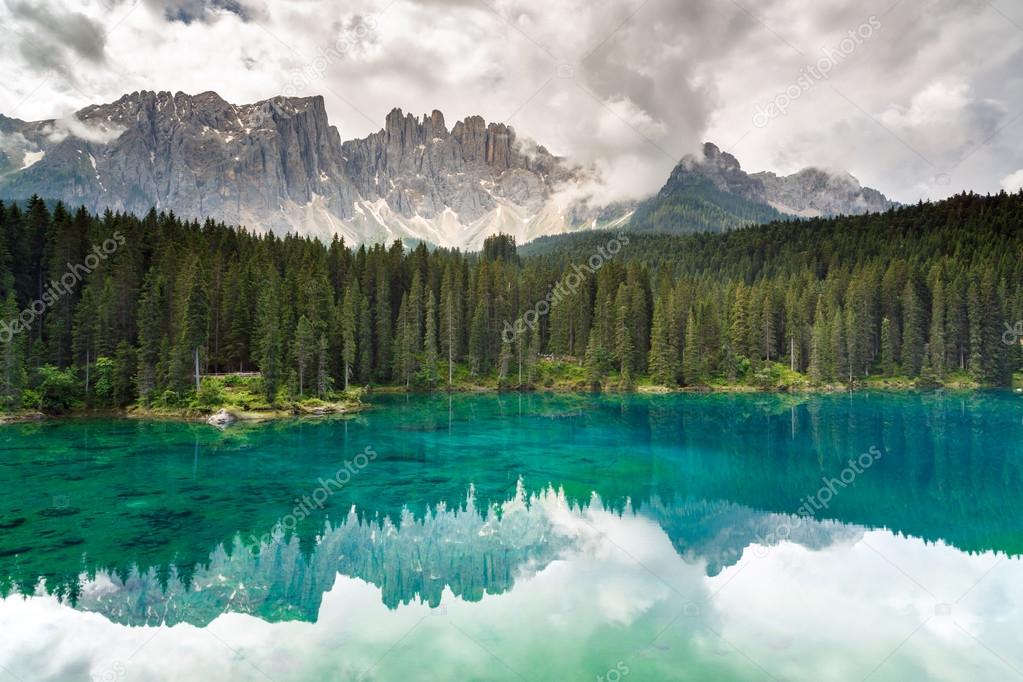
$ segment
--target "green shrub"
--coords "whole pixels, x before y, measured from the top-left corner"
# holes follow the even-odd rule
[[[152,404],[156,407],[161,408],[175,408],[180,406],[182,401],[180,396],[177,392],[170,389],[167,389],[154,399]]]
[[[205,408],[210,408],[217,407],[223,404],[225,400],[224,382],[216,378],[207,377],[202,379],[199,390],[196,394],[195,399],[197,406]]]
[[[75,370],[71,368],[61,370],[51,365],[46,365],[38,368],[39,382],[37,389],[39,396],[39,409],[44,412],[58,414],[68,411],[74,403],[78,392],[78,384]]]

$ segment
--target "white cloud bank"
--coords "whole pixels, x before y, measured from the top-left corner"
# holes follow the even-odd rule
[[[756,4],[687,0],[614,0],[610,2],[525,0],[356,0],[342,5],[324,0],[195,0],[0,0],[0,22],[11,36],[0,47],[2,113],[25,119],[53,118],[139,89],[199,92],[214,89],[231,102],[244,103],[292,91],[297,95],[324,94],[331,119],[346,139],[378,130],[392,106],[419,113],[440,108],[450,123],[471,113],[508,123],[552,150],[598,167],[617,197],[655,192],[677,160],[709,139],[735,154],[748,169],[790,172],[807,165],[843,168],[901,201],[940,197],[962,190],[997,191],[1005,175],[1023,166],[1023,32],[1023,10],[1003,2],[996,8],[980,0],[923,0],[917,3],[768,0]],[[848,35],[873,17],[877,28],[767,126],[752,125],[757,106],[785,91],[828,50],[842,49]]]

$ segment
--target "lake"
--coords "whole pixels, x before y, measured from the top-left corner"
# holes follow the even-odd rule
[[[310,680],[1007,680],[1023,676],[1023,397],[1006,392],[916,394],[583,396],[575,395],[383,396],[354,418],[235,426],[222,432],[204,425],[110,419],[58,421],[0,427],[0,681]]]

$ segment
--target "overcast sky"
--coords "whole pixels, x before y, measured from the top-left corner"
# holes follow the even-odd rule
[[[278,95],[324,95],[331,120],[346,140],[377,130],[393,106],[418,114],[440,108],[450,124],[471,113],[507,123],[558,153],[598,165],[616,194],[637,195],[656,191],[678,158],[708,139],[736,155],[746,169],[788,173],[809,165],[844,169],[901,202],[943,197],[965,188],[986,192],[1023,185],[1023,6],[1016,0],[533,0],[289,0],[0,0],[0,113],[28,120],[59,117],[91,103],[107,102],[133,90],[216,91],[231,102],[246,103]]]

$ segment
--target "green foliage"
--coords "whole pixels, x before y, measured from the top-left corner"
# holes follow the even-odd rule
[[[63,370],[51,365],[45,365],[38,368],[37,372],[39,377],[37,384],[37,389],[39,397],[38,409],[47,413],[59,414],[68,411],[76,401],[79,393],[78,379],[74,367]]]
[[[224,404],[225,400],[225,382],[217,378],[211,377],[204,377],[201,381],[199,390],[195,395],[195,401],[198,406],[204,408],[213,408]]]
[[[722,232],[782,218],[781,214],[773,208],[721,191],[706,179],[693,183],[689,179],[679,178],[677,170],[657,196],[642,203],[636,210],[630,223],[630,228],[639,231],[676,233],[695,232]]]
[[[822,385],[900,377],[961,384],[1007,385],[1023,367],[1023,345],[1002,342],[1004,328],[1023,318],[1023,260],[1010,255],[1023,253],[1023,194],[984,197],[968,194],[879,214],[770,223],[717,234],[663,235],[643,231],[670,228],[677,223],[730,226],[772,217],[685,183],[665,200],[636,212],[634,231],[617,235],[599,231],[539,240],[517,250],[509,237],[490,237],[479,255],[395,244],[349,248],[340,238],[328,245],[310,239],[252,234],[219,224],[182,221],[169,214],[95,216],[32,200],[25,212],[0,206],[0,297],[3,321],[15,319],[60,265],[117,232],[124,243],[36,325],[9,335],[0,331],[0,408],[39,407],[58,412],[83,399],[90,405],[208,406],[233,401],[245,406],[293,405],[313,396],[327,401],[335,388],[381,383],[416,389],[475,384],[509,387],[582,387],[609,383],[699,386],[727,381],[759,386],[799,385],[798,375]],[[259,378],[223,378],[221,394],[194,380],[198,375],[259,371]]]
[[[118,374],[116,359],[104,356],[97,359],[92,369],[94,380],[93,395],[98,403],[104,405],[110,405],[114,403],[115,390]]]

